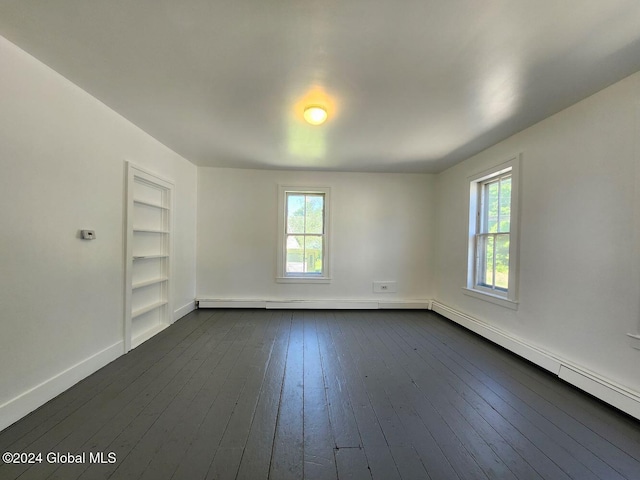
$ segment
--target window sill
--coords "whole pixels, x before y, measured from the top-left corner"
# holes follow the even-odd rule
[[[327,284],[331,282],[331,277],[304,277],[288,276],[286,277],[276,277],[276,283],[289,283],[312,284]]]
[[[516,301],[510,300],[504,297],[483,292],[465,287],[463,287],[463,293],[466,295],[501,306],[507,308],[517,311],[519,303]]]

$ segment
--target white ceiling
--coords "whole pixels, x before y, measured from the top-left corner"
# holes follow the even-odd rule
[[[0,0],[0,33],[197,165],[251,168],[285,168],[360,171],[437,172],[509,136],[640,69],[640,0],[101,0]],[[331,119],[321,127],[308,126],[301,120],[301,107],[320,96],[327,102]]]

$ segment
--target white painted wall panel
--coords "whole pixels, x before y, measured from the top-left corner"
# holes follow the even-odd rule
[[[433,196],[433,175],[423,175],[243,170],[237,169],[200,168],[198,176],[198,298],[285,300],[332,299],[373,299],[380,300],[429,298],[432,291],[431,278]],[[331,284],[276,284],[277,205],[279,185],[331,187]],[[374,294],[371,283],[376,280],[397,281],[397,293]]]
[[[174,304],[176,309],[193,301],[195,293],[195,225],[197,168],[165,147],[100,102],[21,50],[0,37],[0,163],[1,167],[0,182],[0,306],[0,406],[28,390],[121,341],[123,336],[123,215],[125,160],[129,160],[174,181],[176,185],[175,223]],[[96,230],[97,240],[81,241],[77,232],[83,228]]]
[[[639,296],[640,245],[639,240],[640,180],[640,74],[636,74],[437,175],[437,235],[435,239],[435,300],[486,322],[613,381],[640,392],[640,378],[637,367],[640,351],[630,348],[627,333],[638,333],[640,319]],[[519,152],[523,153],[521,185],[520,304],[517,312],[464,295],[467,242],[468,177],[502,161]]]

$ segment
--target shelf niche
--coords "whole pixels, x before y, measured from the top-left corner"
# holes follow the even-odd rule
[[[125,296],[125,350],[129,351],[158,333],[172,323],[170,288],[172,209],[173,184],[168,181],[127,162],[127,230]]]

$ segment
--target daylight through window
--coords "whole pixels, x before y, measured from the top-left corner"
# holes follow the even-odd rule
[[[323,271],[324,245],[324,201],[325,197],[323,193],[310,193],[286,192],[286,232],[285,239],[286,261],[285,274],[308,274],[322,275]]]
[[[479,193],[478,232],[476,236],[476,284],[483,287],[507,293],[509,282],[509,258],[511,215],[511,191],[512,181],[511,170],[481,183]]]
[[[279,214],[278,269],[275,281],[283,283],[329,283],[329,223],[330,187],[299,187],[279,186]]]

